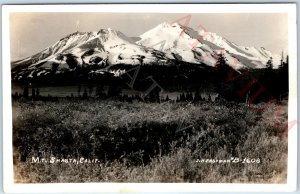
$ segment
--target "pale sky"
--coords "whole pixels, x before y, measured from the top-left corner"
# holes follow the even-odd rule
[[[130,14],[126,13],[14,13],[10,15],[10,27],[11,57],[12,61],[19,60],[37,53],[71,33],[78,31],[82,32],[97,31],[104,28],[110,28],[120,31],[130,37],[138,36],[163,22],[173,22],[189,14],[142,13],[134,13]],[[282,50],[286,53],[288,46],[288,14],[270,13],[263,14],[259,13],[233,13],[217,14],[213,13],[209,14],[199,13],[201,14],[193,14],[188,25],[196,30],[199,25],[205,27],[207,31],[214,32],[235,43],[242,46],[249,46],[264,47],[274,53],[280,54]],[[180,23],[184,24],[185,20],[181,20]]]

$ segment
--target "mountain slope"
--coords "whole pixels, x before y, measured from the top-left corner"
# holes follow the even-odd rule
[[[164,64],[167,59],[162,52],[136,44],[132,39],[127,37],[120,32],[116,31],[110,29],[102,29],[97,32],[90,32],[84,33],[76,32],[65,37],[60,40],[53,45],[45,49],[37,54],[17,62],[12,63],[12,71],[15,78],[19,79],[25,76],[33,77],[34,75],[39,76],[47,74],[51,71],[55,71],[56,73],[60,73],[64,71],[71,71],[77,67],[92,65],[96,66],[103,71],[108,70],[111,65],[120,64],[126,64],[135,65],[156,63],[160,64],[160,63]]]
[[[254,47],[247,47],[236,45],[235,43],[231,42],[223,37],[222,37],[215,33],[210,32],[206,32],[202,30],[201,29],[198,33],[198,34],[203,37],[203,41],[204,43],[209,45],[212,47],[223,48],[238,59],[243,63],[252,68],[264,68],[268,60],[272,57],[274,63],[274,67],[277,69],[280,63],[280,56],[276,54],[273,54],[269,51],[262,47],[258,48]]]
[[[110,29],[104,29],[94,32],[75,32],[61,39],[37,54],[19,61],[12,62],[12,78],[15,80],[46,76],[50,74],[63,74],[67,72],[79,72],[88,69],[90,74],[99,74],[110,73],[115,76],[119,76],[126,71],[113,67],[118,64],[137,65],[163,65],[180,64],[184,62],[215,67],[218,57],[221,52],[224,56],[228,65],[237,70],[241,69],[264,68],[268,60],[272,57],[275,67],[278,67],[280,57],[263,48],[247,47],[239,46],[220,36],[214,33],[201,31],[197,31],[191,28],[183,26],[177,23],[171,24],[165,22],[146,32],[139,37],[128,37],[121,32]]]
[[[193,63],[205,62],[208,65],[212,66],[216,63],[216,59],[214,56],[214,52],[209,46],[203,45],[200,47],[192,48],[192,44],[198,39],[193,36],[196,32],[189,28],[188,28],[187,32],[180,33],[184,30],[182,26],[176,23],[172,25],[165,22],[150,30],[141,35],[140,38],[141,40],[137,41],[137,44],[146,46],[147,47],[151,47],[156,49],[160,49],[167,54],[168,57],[174,57],[180,60]]]
[[[267,61],[272,57],[274,60],[274,65],[276,68],[279,64],[280,58],[278,55],[273,55],[268,51],[263,48],[247,47],[239,46],[214,33],[206,32],[202,30],[198,31],[188,27],[184,27],[178,23],[170,24],[165,22],[146,32],[140,36],[140,40],[137,41],[138,44],[157,49],[160,49],[170,55],[175,54],[178,56],[184,61],[195,63],[202,62],[211,66],[215,65],[216,59],[216,53],[223,52],[227,60],[227,63],[235,69],[246,68],[264,68]]]

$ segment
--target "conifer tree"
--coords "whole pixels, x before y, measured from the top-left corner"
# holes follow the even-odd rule
[[[266,68],[272,70],[273,68],[273,61],[271,56],[266,65]]]
[[[88,94],[86,89],[84,89],[83,95],[83,99],[87,99],[88,98]]]
[[[35,90],[36,89],[32,88],[32,98],[35,98],[36,95]]]
[[[25,84],[23,90],[23,96],[24,98],[28,98],[29,94],[29,89],[28,84]]]
[[[38,87],[36,90],[36,97],[39,97],[40,96],[40,92]]]
[[[165,100],[168,101],[170,100],[169,96],[167,95]]]

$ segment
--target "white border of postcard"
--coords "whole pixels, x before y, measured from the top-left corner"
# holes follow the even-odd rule
[[[289,132],[288,139],[288,169],[287,184],[239,184],[231,183],[221,184],[213,183],[209,184],[201,183],[62,183],[40,184],[18,184],[14,183],[13,173],[12,134],[12,122],[10,62],[9,14],[13,12],[87,12],[134,13],[235,13],[288,13],[288,29],[289,35],[288,40],[289,58],[290,62],[289,69],[289,100],[288,121],[297,120],[297,48],[296,25],[296,4],[111,4],[93,5],[4,5],[2,8],[2,53],[3,59],[2,63],[3,69],[2,73],[3,81],[3,167],[4,174],[3,179],[3,184],[5,192],[14,193],[27,193],[80,192],[84,193],[91,192],[229,192],[254,192],[271,191],[275,192],[290,191],[295,191],[297,186],[297,125],[292,128]]]

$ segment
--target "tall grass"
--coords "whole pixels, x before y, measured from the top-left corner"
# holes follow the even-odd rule
[[[210,182],[236,182],[281,183],[286,181],[287,139],[281,139],[278,135],[282,129],[273,128],[270,122],[270,114],[257,112],[242,104],[201,102],[197,104],[187,103],[145,103],[141,102],[129,103],[109,100],[105,101],[89,100],[62,101],[55,102],[29,102],[19,101],[13,102],[13,125],[14,167],[16,182]],[[52,156],[59,158],[96,158],[100,160],[98,164],[46,163],[31,163],[31,157],[48,158]],[[231,159],[232,157],[259,159],[260,163],[198,163],[196,159]],[[283,113],[282,120],[286,123],[287,115]]]

